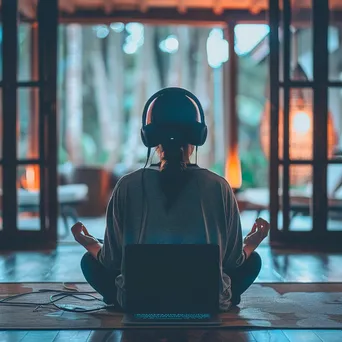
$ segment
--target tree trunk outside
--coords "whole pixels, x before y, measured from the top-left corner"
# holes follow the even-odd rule
[[[82,91],[83,87],[82,80],[82,26],[78,24],[71,24],[66,27],[67,47],[67,62],[66,85],[66,114],[67,118],[66,127],[66,133],[67,147],[71,162],[75,165],[80,165],[83,163],[82,146],[83,124],[83,108]]]
[[[188,89],[190,88],[191,81],[190,68],[190,34],[189,27],[185,26],[176,26],[171,28],[173,32],[175,32],[179,43],[179,47],[178,51],[170,56],[171,59],[170,64],[168,79],[168,86],[172,86],[181,87]]]
[[[123,145],[124,129],[125,124],[124,117],[124,54],[122,50],[122,34],[120,33],[111,32],[108,38],[107,58],[108,80],[107,80],[109,95],[108,97],[109,101],[108,105],[109,107],[111,119],[111,135],[110,140],[111,146],[109,158],[106,164],[106,168],[111,169],[111,171],[118,162],[120,158],[120,153]]]
[[[92,38],[93,47],[90,53],[91,63],[93,75],[93,85],[97,114],[99,122],[99,138],[98,142],[100,146],[99,151],[106,155],[112,154],[113,145],[114,145],[112,140],[114,135],[113,130],[114,124],[111,117],[111,110],[109,104],[109,93],[107,76],[104,58],[102,48],[102,40],[96,37]]]
[[[213,125],[212,97],[213,95],[212,91],[213,85],[211,77],[211,70],[208,64],[207,59],[207,55],[206,44],[209,32],[210,31],[204,28],[199,30],[197,45],[197,49],[196,76],[194,86],[194,92],[200,101],[202,105],[204,113],[205,113],[206,123],[208,127],[208,135],[206,143],[201,147],[199,155],[200,156],[199,161],[202,167],[209,168],[211,165],[212,154],[213,149],[212,138],[214,136],[214,132],[212,131]]]
[[[125,146],[125,152],[124,161],[126,168],[130,169],[135,168],[141,157],[142,159],[146,149],[142,143],[140,138],[141,118],[142,113],[145,103],[150,96],[160,88],[156,59],[155,60],[154,37],[156,28],[154,26],[146,25],[144,27],[144,43],[137,55],[137,63],[135,71],[133,95],[133,99],[134,103],[131,110],[127,142]]]

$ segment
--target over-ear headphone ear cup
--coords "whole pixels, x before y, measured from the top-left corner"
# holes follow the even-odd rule
[[[188,133],[187,140],[189,144],[196,146],[201,146],[205,143],[207,136],[207,127],[205,124],[198,122],[191,124],[190,129],[189,127]]]
[[[203,123],[204,128],[203,126],[202,137],[202,142],[200,146],[204,144],[205,143],[207,138],[208,130],[207,126],[204,124]]]
[[[155,124],[152,123],[142,127],[141,132],[141,137],[142,141],[146,147],[152,148],[158,146],[160,142],[160,136],[161,132],[160,131]]]
[[[140,131],[141,137],[141,139],[143,143],[146,147],[150,147],[148,145],[147,139],[146,141],[145,130],[143,126]]]

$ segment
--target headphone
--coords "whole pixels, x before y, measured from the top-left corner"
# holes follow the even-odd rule
[[[200,117],[201,122],[196,121],[192,123],[182,124],[182,122],[177,123],[179,129],[181,128],[184,132],[183,137],[186,137],[186,143],[196,146],[201,146],[205,143],[207,136],[207,127],[205,121],[204,112],[201,103],[195,95],[186,89],[177,87],[169,87],[160,90],[150,97],[146,103],[143,110],[142,119],[141,137],[142,141],[146,147],[151,148],[155,147],[165,141],[165,135],[167,131],[172,133],[172,127],[176,125],[174,123],[170,124],[165,123],[164,125],[153,123],[146,124],[146,121],[150,106],[154,100],[166,94],[182,94],[194,102]],[[174,138],[170,136],[169,139],[173,140]]]

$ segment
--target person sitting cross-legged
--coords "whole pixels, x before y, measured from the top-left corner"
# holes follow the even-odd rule
[[[106,303],[110,303],[122,308],[124,300],[125,286],[123,271],[122,253],[127,244],[143,243],[150,244],[219,244],[222,269],[220,301],[220,310],[225,311],[240,303],[241,296],[257,278],[261,268],[261,259],[256,249],[269,232],[269,223],[261,218],[257,219],[249,234],[243,241],[239,209],[232,189],[224,178],[198,165],[190,162],[190,157],[198,146],[203,145],[206,139],[207,129],[205,125],[203,110],[198,100],[192,93],[180,88],[167,88],[154,95],[146,104],[143,117],[142,137],[144,143],[148,148],[155,147],[160,160],[158,164],[152,164],[122,177],[116,185],[108,205],[106,217],[106,229],[103,244],[89,234],[87,228],[80,222],[71,228],[76,240],[89,251],[82,257],[81,266],[85,278],[92,287],[102,295]]]

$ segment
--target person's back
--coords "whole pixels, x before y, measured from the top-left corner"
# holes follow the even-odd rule
[[[122,219],[125,223],[124,244],[143,243],[153,244],[158,243],[195,243],[199,244],[208,243],[218,243],[220,238],[225,235],[227,228],[227,206],[231,207],[227,200],[232,197],[228,183],[222,178],[206,169],[201,168],[196,165],[190,165],[184,172],[189,173],[189,180],[171,207],[166,209],[167,199],[159,183],[159,166],[152,166],[144,170],[140,169],[123,177],[120,182],[120,186],[125,195],[123,201],[125,208]],[[143,172],[145,192],[142,187],[142,174]],[[139,242],[140,232],[142,237]]]
[[[225,179],[206,169],[201,168],[195,164],[190,164],[190,157],[195,148],[204,144],[207,134],[203,110],[197,98],[188,91],[178,88],[168,88],[154,94],[147,102],[144,109],[141,134],[143,142],[148,149],[148,162],[151,148],[155,147],[160,158],[160,163],[131,173],[123,177],[118,181],[108,206],[106,218],[107,224],[103,246],[92,241],[83,225],[73,226],[73,232],[76,240],[85,246],[91,255],[85,254],[81,264],[85,276],[95,289],[103,295],[106,302],[114,302],[123,307],[125,302],[124,255],[124,246],[128,244],[217,244],[220,249],[222,279],[220,293],[220,309],[226,311],[232,304],[238,304],[242,293],[249,287],[259,272],[261,265],[260,256],[256,253],[252,253],[268,231],[268,223],[262,220],[255,224],[248,236],[250,242],[243,249],[242,232],[238,207],[232,190]],[[107,285],[95,278],[94,271],[88,271],[92,268],[99,272],[99,265],[94,262],[98,262],[104,269],[100,271],[106,275]],[[118,293],[111,288],[114,278]],[[243,262],[249,257],[248,263]]]
[[[195,146],[203,145],[206,139],[207,131],[203,111],[198,100],[188,93],[178,89],[174,92],[166,92],[154,100],[149,118],[147,113],[148,101],[144,111],[142,135],[144,144],[149,148],[156,147],[161,161],[160,164],[136,171],[122,178],[117,186],[117,198],[113,202],[119,202],[121,208],[116,209],[116,219],[122,223],[116,226],[125,228],[112,234],[107,240],[115,242],[115,236],[123,236],[120,242],[105,245],[100,257],[101,262],[108,265],[116,259],[116,267],[120,267],[121,273],[116,282],[118,289],[118,302],[124,304],[124,246],[128,244],[146,243],[153,244],[217,244],[220,248],[221,261],[223,268],[220,306],[223,310],[229,308],[231,295],[229,278],[224,275],[225,269],[235,268],[243,263],[242,239],[239,215],[232,190],[224,178],[190,163],[190,158]],[[114,221],[110,226],[116,227]],[[194,104],[198,106],[199,114]],[[119,248],[115,250],[117,243]],[[109,207],[110,212],[114,211]]]

